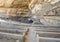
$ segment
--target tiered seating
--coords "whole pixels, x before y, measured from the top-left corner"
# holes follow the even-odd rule
[[[6,21],[3,20],[2,22],[0,18],[0,21],[1,23],[0,23],[0,41],[4,42],[5,41],[6,42],[7,41],[7,42],[10,42],[11,41],[11,42],[15,42],[16,41],[16,42],[19,42],[20,41],[20,42],[24,42],[27,41],[27,42],[31,42],[34,41],[35,42],[36,41],[36,42],[60,42],[60,27],[59,26],[43,26],[43,25],[36,25],[34,24],[34,25],[33,24],[28,25],[28,24],[24,24],[24,23],[16,22],[16,21],[8,21],[7,19]],[[28,31],[28,30],[30,30]],[[28,29],[29,28],[29,29]]]
[[[43,26],[39,28],[36,28],[36,32],[38,36],[37,36],[39,40],[39,42],[60,42],[60,28],[55,26],[56,27],[45,26]]]
[[[6,24],[5,26],[3,25],[4,26],[0,25],[0,41],[3,42],[23,42],[23,36],[24,38],[26,31],[27,33],[27,28],[23,27],[25,28],[20,27],[20,26],[8,25]]]

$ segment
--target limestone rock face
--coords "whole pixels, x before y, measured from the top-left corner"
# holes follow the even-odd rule
[[[30,1],[31,0],[0,0],[0,8],[1,6],[5,7],[9,7],[14,6],[12,7],[16,6],[16,9],[19,5],[19,8],[26,5],[27,7],[29,5]]]
[[[24,16],[29,16],[30,12],[31,12],[29,8],[29,2],[30,4],[31,0],[0,0],[0,16],[5,17],[10,17],[11,16],[15,17],[19,16],[17,17]]]

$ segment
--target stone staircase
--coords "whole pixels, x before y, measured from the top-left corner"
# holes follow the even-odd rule
[[[18,24],[18,22],[16,22],[16,23],[14,22],[13,24],[11,20],[10,23],[5,23],[5,22],[2,22],[0,23],[0,42],[60,42],[60,26],[44,26],[44,25],[33,25],[33,24],[28,25],[28,24],[20,23]],[[15,24],[14,24],[15,23]]]

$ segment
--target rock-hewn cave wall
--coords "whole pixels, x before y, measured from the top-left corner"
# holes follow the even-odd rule
[[[5,17],[15,16],[15,17],[19,16],[17,17],[24,16],[22,17],[28,16],[29,16],[29,15],[31,12],[29,8],[29,2],[32,0],[0,0],[0,16]]]

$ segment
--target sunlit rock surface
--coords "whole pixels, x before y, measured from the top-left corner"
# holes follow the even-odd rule
[[[60,42],[60,1],[58,0],[0,0],[0,42]],[[29,23],[24,23],[25,21],[26,19],[22,18],[20,19],[24,21],[24,22],[21,22],[17,20],[21,18],[20,17],[30,17],[31,18],[32,21],[33,19],[33,23],[29,24],[31,23],[27,24]],[[29,20],[30,20],[30,19],[26,18]]]

